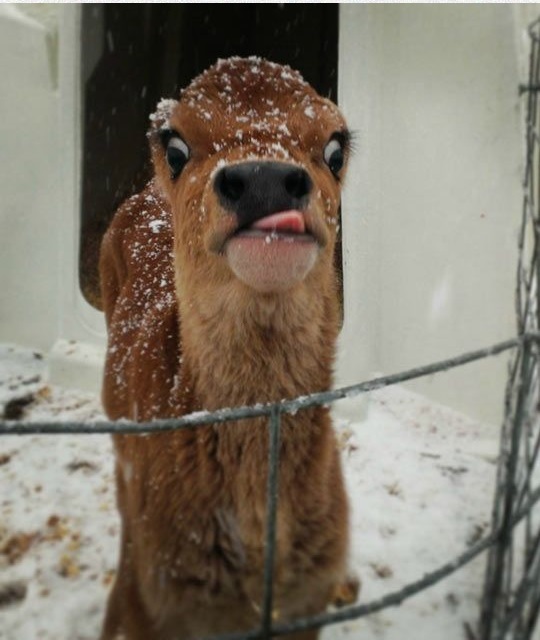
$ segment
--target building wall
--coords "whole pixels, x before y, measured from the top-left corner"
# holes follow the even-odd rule
[[[2,90],[0,94],[0,156],[2,169],[0,173],[0,340],[17,342],[43,348],[50,346],[57,336],[59,318],[58,293],[59,265],[58,256],[58,231],[61,220],[58,108],[58,98],[54,68],[51,64],[49,31],[45,26],[20,12],[16,7],[0,5],[0,62],[2,73]]]
[[[517,251],[517,231],[520,218],[522,158],[516,16],[510,5],[355,5],[342,6],[340,101],[357,135],[357,151],[345,199],[344,235],[345,239],[347,320],[339,366],[342,380],[350,381],[367,376],[372,371],[395,372],[495,343],[515,335],[514,292]],[[504,356],[410,385],[433,398],[487,420],[500,421],[507,360]]]

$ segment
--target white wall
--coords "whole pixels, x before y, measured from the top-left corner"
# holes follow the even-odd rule
[[[17,343],[51,352],[52,382],[96,390],[100,387],[105,333],[102,315],[91,308],[81,295],[78,283],[79,189],[80,143],[79,10],[76,5],[0,5],[0,59],[3,87],[0,97],[0,282],[0,341]]]
[[[506,5],[348,5],[341,6],[340,103],[358,137],[357,154],[345,199],[346,321],[339,371],[341,380],[349,382],[369,375],[375,369],[389,374],[484,346],[515,335],[513,306],[518,224],[521,210],[521,127],[518,93],[518,61],[513,7]],[[500,422],[507,358],[501,357],[410,385],[433,398],[488,421]]]
[[[59,273],[58,250],[58,230],[60,208],[59,133],[57,125],[58,97],[55,88],[56,79],[50,62],[48,32],[44,26],[7,5],[0,5],[0,61],[2,72],[2,90],[0,94],[0,294],[0,340],[18,342],[37,347],[49,347],[57,336],[59,309],[57,302]]]

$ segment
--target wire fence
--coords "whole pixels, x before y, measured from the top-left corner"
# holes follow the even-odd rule
[[[330,391],[316,393],[281,402],[222,409],[213,412],[199,411],[179,418],[154,420],[150,422],[135,422],[127,420],[111,421],[104,420],[81,422],[38,422],[0,421],[0,435],[73,434],[144,434],[190,428],[211,424],[216,424],[236,420],[259,417],[270,417],[274,411],[292,414],[316,406],[327,405],[339,400],[370,392],[392,385],[427,376],[490,357],[521,346],[528,341],[540,339],[540,333],[510,339],[485,348],[473,351],[448,359],[402,372],[372,379],[358,384]]]
[[[505,417],[502,428],[499,461],[493,509],[492,528],[500,532],[498,539],[489,550],[478,637],[483,640],[497,640],[507,638],[514,640],[527,640],[531,638],[537,623],[540,610],[540,514],[532,508],[525,516],[519,527],[514,526],[515,516],[534,492],[533,483],[540,480],[539,362],[538,343],[529,342],[515,354],[511,368],[505,396]],[[523,187],[524,191],[516,283],[516,308],[518,332],[524,334],[537,331],[540,326],[540,291],[539,287],[540,173],[539,101],[540,81],[540,18],[528,27],[531,42],[528,84],[520,86],[520,93],[526,100],[526,149]]]
[[[61,422],[0,421],[0,435],[131,433],[148,434],[258,417],[268,417],[269,458],[263,599],[260,627],[251,631],[215,636],[208,640],[250,640],[267,639],[362,617],[389,607],[399,605],[412,596],[432,586],[467,564],[480,554],[489,551],[479,624],[477,630],[469,629],[470,638],[476,640],[531,640],[540,610],[540,512],[535,508],[540,501],[540,472],[540,387],[539,364],[540,323],[539,252],[540,210],[540,132],[538,128],[538,93],[540,89],[540,20],[529,27],[532,40],[529,83],[519,89],[527,98],[527,145],[524,196],[517,271],[516,306],[518,321],[517,337],[445,360],[392,375],[376,378],[348,387],[274,403],[195,413],[180,418],[142,423],[127,421]],[[279,477],[279,456],[281,416],[304,410],[461,366],[510,351],[513,355],[505,398],[505,417],[503,422],[491,529],[486,535],[437,569],[400,589],[375,600],[336,611],[273,625],[273,586]],[[523,545],[518,545],[518,537],[523,537]]]
[[[279,479],[279,451],[281,415],[285,413],[293,414],[311,407],[323,405],[422,377],[445,371],[514,350],[518,355],[529,351],[540,342],[540,333],[532,332],[480,349],[434,363],[395,374],[376,378],[351,386],[274,403],[224,409],[213,412],[198,412],[178,418],[141,423],[124,420],[114,422],[103,420],[91,422],[32,422],[6,421],[0,422],[0,435],[7,435],[118,434],[148,434],[179,429],[193,429],[205,425],[264,416],[268,417],[269,457],[270,461],[267,482],[267,510],[265,546],[263,605],[261,611],[261,625],[259,629],[212,637],[203,640],[254,640],[275,637],[363,617],[389,607],[399,605],[409,598],[435,584],[467,564],[487,549],[500,544],[506,532],[528,518],[534,505],[540,501],[540,487],[528,492],[526,498],[513,513],[505,527],[494,527],[490,532],[460,554],[416,581],[377,600],[329,613],[298,619],[292,622],[272,625],[273,597],[273,576],[275,552],[275,537]]]

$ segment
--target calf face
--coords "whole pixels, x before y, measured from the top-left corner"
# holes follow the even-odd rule
[[[263,293],[286,291],[304,282],[316,280],[322,269],[327,269],[334,249],[341,187],[349,151],[349,136],[344,119],[334,104],[318,95],[297,73],[288,68],[257,59],[231,59],[219,63],[196,79],[182,94],[180,101],[164,101],[154,116],[150,137],[153,159],[159,184],[172,206],[178,283],[200,281],[217,283],[221,286],[244,287]]]

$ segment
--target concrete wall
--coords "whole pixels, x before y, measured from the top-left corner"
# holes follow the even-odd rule
[[[79,12],[77,5],[0,5],[0,61],[4,89],[0,94],[0,156],[2,167],[0,174],[0,291],[0,341],[17,343],[51,352],[52,381],[62,384],[94,390],[100,387],[105,333],[102,315],[91,308],[80,294],[78,283],[79,192],[80,144]]]
[[[49,31],[45,26],[8,5],[0,5],[0,58],[2,85],[0,96],[0,238],[1,248],[0,279],[0,341],[13,341],[38,347],[49,347],[57,337],[59,320],[58,289],[60,266],[58,258],[58,235],[61,215],[58,114],[58,98],[54,68],[51,64]]]
[[[340,101],[352,127],[358,132],[357,151],[345,200],[346,321],[339,367],[342,380],[353,381],[375,370],[391,373],[494,343],[515,334],[513,305],[518,226],[521,207],[521,120],[517,87],[519,82],[515,16],[511,5],[356,5],[342,5]],[[442,402],[488,420],[500,421],[507,358],[502,357],[414,384],[415,388]]]

